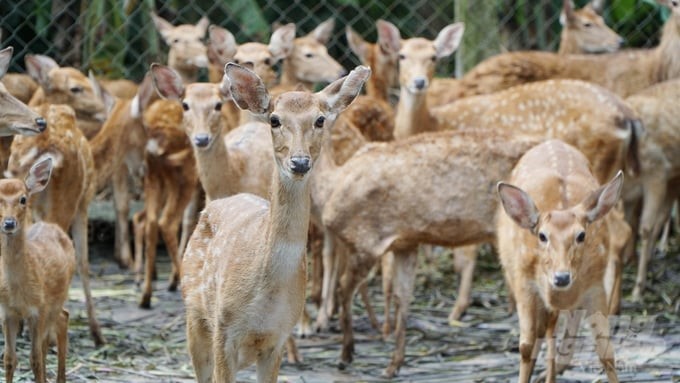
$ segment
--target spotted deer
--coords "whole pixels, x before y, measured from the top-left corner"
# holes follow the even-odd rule
[[[550,140],[529,150],[520,160],[507,181],[498,183],[498,192],[505,213],[499,213],[497,226],[499,253],[507,283],[516,300],[520,330],[519,350],[521,356],[518,382],[529,382],[542,341],[547,342],[547,381],[554,382],[556,373],[564,369],[570,360],[556,362],[557,354],[555,334],[556,323],[561,312],[570,312],[583,308],[592,327],[597,353],[610,382],[618,382],[613,348],[609,341],[608,307],[609,301],[605,286],[605,276],[609,259],[610,233],[606,216],[619,199],[623,182],[623,173],[619,172],[612,180],[600,187],[598,180],[590,173],[588,160],[575,148],[557,140]]]
[[[370,73],[368,68],[358,67],[347,76],[334,82],[318,93],[290,92],[271,98],[261,80],[251,71],[235,64],[228,64],[225,72],[230,81],[232,95],[239,106],[261,115],[270,121],[275,163],[272,184],[271,202],[249,194],[242,194],[210,202],[202,214],[184,258],[182,284],[186,309],[188,345],[198,382],[224,381],[234,382],[236,371],[256,362],[258,382],[275,381],[278,374],[282,347],[300,316],[305,301],[306,269],[305,252],[310,209],[309,188],[309,173],[314,167],[321,148],[321,140],[338,115],[357,95]]]
[[[12,383],[17,365],[16,339],[21,327],[22,321],[26,320],[31,338],[31,365],[35,382],[46,383],[46,362],[47,346],[56,340],[57,348],[57,383],[66,383],[66,358],[68,337],[67,333],[69,314],[64,308],[76,263],[75,250],[69,237],[58,225],[44,222],[31,223],[30,200],[48,185],[53,159],[45,158],[32,165],[24,180],[13,178],[0,180],[0,260],[0,306],[2,310],[2,325],[4,336],[4,356],[5,382]]]
[[[67,105],[43,105],[37,111],[46,117],[48,128],[42,134],[35,136],[16,136],[11,147],[11,154],[5,176],[17,178],[25,177],[29,172],[32,164],[47,158],[52,158],[51,181],[42,193],[35,195],[31,202],[34,217],[40,220],[57,224],[61,229],[71,233],[75,247],[78,271],[83,287],[90,332],[96,345],[103,345],[105,340],[95,314],[95,309],[90,286],[88,250],[88,206],[95,193],[94,174],[94,163],[91,150],[87,140],[77,127],[75,111]]]
[[[345,175],[336,181],[331,194],[323,208],[323,225],[348,247],[350,256],[345,260],[346,267],[340,279],[340,322],[343,333],[341,360],[342,365],[352,362],[354,347],[351,308],[353,295],[372,267],[381,261],[386,253],[391,251],[394,255],[394,275],[392,283],[398,308],[396,326],[396,345],[389,365],[384,372],[384,376],[393,377],[404,362],[406,342],[406,323],[415,280],[417,251],[420,244],[431,244],[456,247],[493,240],[495,207],[491,186],[504,177],[523,153],[541,140],[479,130],[481,131],[424,133],[392,142],[371,144],[359,151],[339,169]]]
[[[207,50],[203,41],[210,21],[206,17],[202,17],[196,25],[188,24],[183,24],[175,26],[159,16],[152,12],[151,15],[152,20],[157,30],[169,48],[168,55],[168,65],[174,68],[182,77],[184,81],[188,83],[197,81],[199,68],[208,68],[208,62]]]

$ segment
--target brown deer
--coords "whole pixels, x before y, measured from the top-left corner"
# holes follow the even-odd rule
[[[206,17],[202,17],[195,25],[189,24],[185,24],[174,26],[164,19],[151,12],[151,17],[156,28],[169,48],[168,55],[168,65],[174,68],[182,77],[185,82],[189,83],[197,81],[199,68],[208,68],[208,60],[206,47],[203,41],[210,21]]]
[[[84,133],[87,139],[94,137],[101,127],[107,116],[108,107],[95,91],[97,86],[94,82],[94,77],[89,78],[73,67],[60,67],[52,58],[42,55],[26,55],[25,60],[27,71],[38,83],[41,87],[35,92],[28,106],[38,106],[44,104],[66,104],[71,106],[76,112],[78,128]]]
[[[680,80],[675,79],[658,84],[628,97],[626,101],[639,115],[645,127],[645,134],[640,141],[640,154],[641,170],[638,177],[626,181],[623,198],[627,205],[629,222],[635,226],[640,242],[640,252],[637,277],[632,296],[635,301],[641,300],[646,284],[647,265],[654,253],[655,243],[669,216],[673,202],[679,197],[680,167],[680,130],[677,103],[680,98]],[[635,215],[636,205],[640,208],[639,214]]]
[[[680,11],[680,2],[673,0],[657,0],[658,3],[671,8],[672,12],[663,29],[661,40],[658,46],[652,49],[633,49],[597,55],[559,55],[547,52],[530,51],[505,53],[490,58],[477,65],[455,84],[450,86],[451,90],[446,99],[451,100],[474,95],[491,93],[524,83],[555,78],[563,78],[580,79],[598,84],[612,91],[622,97],[627,97],[653,84],[675,78],[680,76]]]
[[[31,365],[35,381],[39,383],[46,383],[46,357],[48,344],[56,339],[58,356],[57,371],[57,383],[66,383],[66,358],[68,337],[67,333],[69,314],[64,308],[76,263],[75,250],[69,237],[58,225],[42,222],[31,224],[30,200],[33,195],[43,190],[48,185],[53,159],[45,158],[31,166],[25,179],[0,179],[0,248],[1,258],[0,285],[0,306],[3,312],[2,325],[5,340],[4,355],[5,382],[11,383],[17,366],[16,338],[23,320],[27,321],[31,339]]]
[[[37,111],[46,117],[48,128],[41,134],[33,137],[16,136],[12,145],[6,176],[20,178],[28,174],[32,164],[46,158],[51,158],[53,162],[50,185],[32,200],[33,213],[37,219],[57,224],[63,231],[70,231],[75,247],[79,273],[83,286],[90,331],[96,345],[103,345],[105,341],[96,317],[93,299],[91,295],[90,284],[88,250],[88,206],[95,193],[94,175],[95,171],[90,146],[82,133],[76,126],[76,118],[74,110],[66,105],[43,105]]]
[[[0,81],[9,93],[22,102],[28,104],[31,98],[39,86],[36,81],[27,74],[19,73],[6,73]]]
[[[352,254],[345,262],[347,266],[340,280],[339,298],[341,310],[340,321],[343,332],[342,365],[351,362],[354,349],[351,312],[352,298],[357,287],[365,278],[368,272],[389,251],[394,252],[394,293],[398,306],[396,329],[396,347],[390,364],[383,374],[389,377],[394,376],[404,361],[406,321],[415,278],[417,249],[420,244],[433,244],[447,246],[460,246],[491,241],[494,237],[493,221],[495,212],[493,194],[489,188],[506,175],[520,156],[540,140],[481,131],[427,133],[392,142],[372,144],[356,153],[339,169],[345,176],[335,182],[332,192],[325,205],[322,216],[324,227],[332,232],[348,247]]]
[[[567,366],[557,363],[555,328],[561,311],[573,311],[583,306],[592,325],[598,355],[610,382],[618,382],[615,366],[613,347],[609,344],[608,301],[605,285],[605,271],[609,262],[610,233],[607,220],[603,218],[619,199],[623,181],[622,171],[602,188],[590,171],[588,160],[576,149],[558,140],[551,140],[533,148],[524,155],[513,170],[508,183],[498,183],[498,192],[506,214],[499,214],[497,227],[499,252],[506,280],[516,300],[520,326],[520,360],[519,382],[529,382],[542,340],[547,341],[547,381],[554,382],[556,372]]]
[[[196,230],[193,234],[184,258],[182,284],[187,316],[187,338],[198,382],[222,381],[233,382],[237,371],[256,361],[258,382],[273,381],[277,378],[282,346],[302,313],[305,298],[306,264],[305,256],[310,208],[309,174],[316,162],[326,130],[332,126],[338,114],[356,97],[370,73],[368,68],[358,67],[347,76],[334,82],[319,93],[285,92],[272,100],[262,81],[251,71],[235,64],[228,64],[225,71],[230,82],[232,95],[238,106],[260,115],[270,121],[275,163],[272,184],[271,203],[250,194],[242,194],[210,202],[202,214]]]

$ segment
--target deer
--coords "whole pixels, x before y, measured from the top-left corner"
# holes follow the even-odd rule
[[[39,86],[28,74],[20,73],[6,73],[0,81],[11,95],[12,95],[17,99],[25,104],[27,104]]]
[[[47,126],[45,119],[26,105],[20,100],[13,96],[4,85],[0,82],[0,110],[4,111],[0,119],[0,166],[5,169],[10,154],[9,149],[14,134],[33,135],[38,134],[45,130]],[[13,52],[13,47],[8,47],[0,50],[0,79],[5,79]]]
[[[645,127],[645,134],[640,141],[640,175],[626,183],[623,197],[627,210],[628,221],[636,228],[640,243],[637,276],[632,295],[633,301],[640,301],[646,285],[647,266],[654,252],[654,245],[668,219],[673,203],[679,196],[677,186],[680,181],[680,153],[678,149],[680,138],[678,127],[677,113],[675,105],[680,95],[678,88],[680,81],[676,79],[660,83],[628,97],[626,101],[639,115]],[[638,205],[640,213],[636,213]]]
[[[657,0],[658,3],[671,9],[671,15],[665,23],[659,45],[651,49],[632,49],[594,55],[559,55],[548,52],[529,51],[504,53],[487,59],[473,68],[454,85],[450,85],[451,90],[446,100],[453,100],[473,95],[491,93],[524,83],[555,78],[580,79],[598,84],[625,98],[651,85],[680,76],[680,68],[678,56],[680,49],[680,3],[674,0]]]
[[[31,338],[30,360],[35,382],[46,383],[46,357],[48,343],[57,341],[57,382],[66,383],[66,358],[68,337],[67,333],[69,314],[64,307],[76,264],[75,250],[69,236],[56,224],[44,222],[31,223],[31,200],[48,185],[52,166],[52,158],[45,158],[32,165],[25,179],[12,178],[0,180],[0,249],[1,257],[0,286],[0,306],[2,310],[2,326],[5,340],[3,361],[5,372],[5,382],[12,383],[17,366],[16,339],[21,327],[22,321],[26,320]]]
[[[230,63],[225,69],[233,99],[240,108],[247,109],[270,121],[275,165],[272,177],[271,202],[247,193],[212,201],[207,205],[191,238],[183,262],[182,290],[186,308],[188,347],[198,382],[224,381],[233,383],[236,371],[256,362],[258,382],[275,381],[278,374],[282,347],[302,312],[305,298],[306,270],[305,252],[310,212],[309,176],[321,150],[322,139],[337,117],[354,99],[370,74],[370,69],[361,66],[317,93],[297,91],[287,92],[272,98],[261,80],[249,69]],[[240,272],[224,273],[234,268]]]
[[[560,35],[560,43],[557,56],[549,55],[557,60],[564,55],[614,53],[623,45],[623,39],[607,26],[600,14],[604,5],[602,1],[593,1],[578,10],[574,10],[571,0],[563,0],[563,5],[559,20],[562,27]],[[475,85],[473,80],[460,83],[458,78],[436,78],[428,91],[428,104],[432,106],[438,106],[450,103],[460,98],[472,95],[492,93],[496,90],[501,90],[514,85],[501,86],[497,89],[484,90],[484,84],[476,84],[483,89],[471,90]],[[516,75],[519,77],[523,76],[521,66]],[[486,75],[494,75],[490,70]],[[508,72],[513,70],[508,65]],[[523,82],[518,81],[514,86]]]
[[[516,300],[520,330],[520,357],[519,382],[529,382],[542,340],[547,341],[547,381],[554,382],[556,373],[567,366],[556,363],[557,352],[555,334],[556,323],[561,312],[572,312],[582,307],[592,327],[598,356],[610,382],[618,382],[613,348],[609,341],[608,302],[604,279],[608,263],[610,234],[605,216],[613,208],[620,196],[623,182],[623,173],[619,172],[611,181],[601,186],[590,170],[587,158],[575,148],[558,140],[549,140],[531,149],[518,161],[507,182],[499,182],[496,188],[505,214],[498,214],[497,226],[499,254],[506,281]]]
[[[210,21],[206,17],[202,17],[195,25],[189,24],[183,24],[174,26],[166,20],[152,12],[151,15],[152,20],[157,30],[169,48],[168,55],[168,65],[174,68],[182,77],[185,82],[189,83],[197,81],[199,68],[208,68],[208,59],[206,46],[203,42]]]
[[[31,202],[33,214],[37,219],[57,224],[62,230],[70,232],[74,242],[78,271],[82,282],[90,332],[96,346],[102,346],[106,341],[97,320],[90,285],[88,247],[88,206],[94,195],[94,163],[88,142],[82,133],[76,126],[76,115],[73,109],[66,105],[43,105],[37,111],[46,118],[48,128],[42,134],[35,136],[16,136],[11,147],[11,154],[5,176],[17,178],[25,177],[29,172],[31,165],[46,158],[52,158],[51,181],[44,191],[35,197]]]
[[[387,377],[393,377],[404,362],[406,321],[415,281],[417,249],[420,244],[431,244],[456,247],[492,241],[494,237],[493,219],[495,214],[493,195],[489,188],[504,177],[523,153],[541,140],[533,137],[520,137],[489,131],[448,131],[425,133],[386,143],[373,143],[361,149],[340,168],[343,177],[335,181],[331,194],[323,207],[322,218],[324,228],[332,232],[349,250],[351,255],[345,260],[346,266],[341,276],[338,294],[343,341],[340,362],[341,369],[352,361],[354,349],[351,309],[353,295],[372,267],[382,260],[386,253],[392,252],[394,276],[392,283],[397,304],[396,343],[391,362],[382,374]]]
[[[28,106],[38,106],[46,103],[51,104],[68,104],[76,111],[78,127],[84,134],[87,139],[94,137],[101,127],[107,116],[109,105],[105,104],[104,100],[99,97],[95,90],[96,86],[94,76],[87,77],[78,70],[71,67],[60,67],[52,58],[42,55],[26,55],[25,60],[27,71],[36,81],[40,86],[29,102]]]

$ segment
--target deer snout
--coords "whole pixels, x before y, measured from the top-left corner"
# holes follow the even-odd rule
[[[311,158],[308,156],[293,156],[290,161],[291,165],[291,170],[293,173],[302,175],[307,173],[311,167]]]
[[[17,227],[17,220],[13,217],[7,217],[3,219],[2,224],[2,231],[6,233],[11,234],[15,232]]]
[[[559,271],[561,272],[555,272],[553,276],[553,282],[554,286],[560,288],[564,288],[568,287],[571,283],[572,279],[571,277],[571,273],[569,272]]]
[[[194,145],[200,148],[204,148],[208,146],[210,142],[210,137],[208,134],[203,133],[194,135],[193,139]]]
[[[427,83],[426,79],[421,77],[415,78],[413,83],[416,89],[418,90],[422,90],[426,87]]]
[[[47,123],[45,119],[41,117],[39,117],[35,119],[35,122],[38,128],[39,132],[44,132],[47,127]]]
[[[625,41],[626,40],[622,37],[621,36],[618,40],[618,46],[621,47],[624,45]]]
[[[199,55],[193,59],[193,63],[196,67],[203,68],[207,68],[209,63],[207,55]]]

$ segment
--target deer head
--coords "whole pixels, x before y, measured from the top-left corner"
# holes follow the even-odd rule
[[[45,189],[49,181],[52,168],[52,158],[45,158],[34,164],[30,169],[24,181],[17,179],[6,179],[0,180],[0,230],[5,234],[16,234],[28,220],[27,218],[29,201],[30,196]]]
[[[196,25],[185,24],[174,26],[164,19],[158,16],[154,13],[151,13],[151,17],[156,28],[166,43],[169,47],[168,58],[169,65],[180,70],[192,70],[196,68],[206,68],[208,65],[208,60],[206,47],[203,41],[210,21],[206,17],[202,17]]]
[[[563,9],[560,16],[560,23],[567,29],[566,33],[567,37],[573,41],[581,52],[588,53],[594,53],[613,52],[619,49],[624,42],[623,38],[609,28],[591,3],[576,11],[573,8],[571,0],[563,0]],[[564,34],[562,44],[564,44]]]
[[[46,129],[47,125],[43,117],[42,117],[9,93],[2,83],[0,83],[0,136],[7,136],[15,134],[32,135],[38,134]],[[4,76],[8,70],[13,52],[13,47],[8,47],[0,51],[0,79]]]

